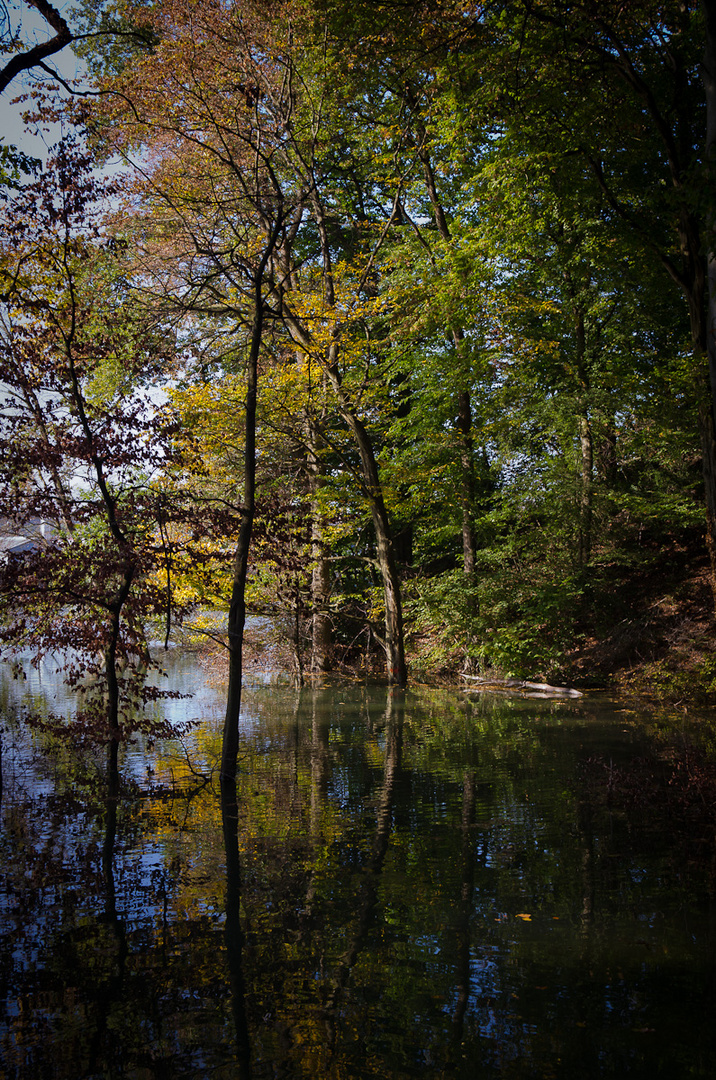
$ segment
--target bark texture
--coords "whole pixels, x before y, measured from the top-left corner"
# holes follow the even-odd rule
[[[221,769],[222,781],[230,783],[236,779],[243,666],[243,644],[246,615],[245,592],[249,557],[255,513],[256,473],[256,416],[258,381],[258,361],[262,342],[265,316],[263,289],[264,274],[279,235],[281,217],[279,213],[254,276],[254,310],[251,338],[247,363],[247,389],[245,411],[244,484],[244,501],[241,514],[241,522],[234,559],[232,590],[228,619],[229,674],[227,692],[227,704],[223,731]]]

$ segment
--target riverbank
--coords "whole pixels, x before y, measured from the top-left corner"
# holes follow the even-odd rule
[[[523,679],[573,687],[583,691],[601,690],[669,705],[683,705],[703,708],[716,705],[716,627],[709,561],[703,546],[703,538],[695,535],[688,540],[672,538],[660,544],[631,566],[605,564],[597,567],[586,593],[573,640],[553,666],[542,670],[511,672],[506,671],[480,672],[501,678],[517,675]],[[280,620],[248,619],[245,644],[245,667],[247,672],[281,671],[293,678],[298,667],[289,632],[282,630]],[[462,656],[457,648],[452,656],[441,654],[434,641],[412,637],[409,630],[406,640],[411,681],[430,686],[464,686]],[[344,653],[337,647],[332,675],[347,680],[371,678],[382,679],[384,668],[379,646],[375,642],[371,653]],[[218,641],[206,636],[192,639],[204,655],[205,663],[219,674],[226,663],[226,651]],[[310,659],[307,651],[301,662],[307,675]],[[220,637],[222,619],[217,613],[215,630]]]

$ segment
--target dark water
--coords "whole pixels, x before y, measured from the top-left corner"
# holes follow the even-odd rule
[[[682,732],[673,746],[647,717],[596,701],[552,702],[355,686],[302,691],[258,684],[245,690],[237,838],[222,817],[216,774],[222,712],[221,693],[190,660],[175,657],[171,685],[197,695],[174,704],[176,719],[201,718],[202,725],[180,743],[129,748],[124,760],[125,791],[116,811],[104,802],[99,764],[27,734],[18,720],[29,694],[68,709],[52,676],[3,689],[2,832],[0,839],[0,1078],[396,1078],[712,1077],[716,1075],[716,924],[713,916],[715,775]]]

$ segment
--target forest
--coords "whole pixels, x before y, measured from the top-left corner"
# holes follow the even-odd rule
[[[246,618],[262,618],[279,639],[299,682],[334,671],[379,675],[394,684],[466,677],[537,678],[600,687],[640,661],[657,692],[712,700],[716,679],[713,628],[716,555],[716,262],[713,164],[716,139],[716,4],[711,0],[485,0],[373,0],[354,6],[331,0],[169,0],[159,3],[86,0],[68,14],[41,0],[25,0],[51,34],[42,48],[22,40],[7,9],[0,88],[15,83],[25,98],[27,125],[63,132],[42,163],[10,144],[1,146],[0,363],[2,394],[0,509],[4,534],[33,541],[2,555],[0,641],[6,653],[70,649],[69,682],[92,673],[106,681],[117,742],[122,723],[121,671],[147,665],[150,643],[179,633],[224,641],[229,657],[229,716],[239,716]],[[54,54],[71,47],[82,61],[82,79],[70,83],[51,66]],[[86,731],[108,722],[87,705]]]

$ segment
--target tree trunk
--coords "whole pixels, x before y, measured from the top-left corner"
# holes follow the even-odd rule
[[[585,567],[591,558],[592,536],[593,489],[593,442],[591,424],[586,414],[579,417],[579,431],[581,458],[580,522],[579,527],[579,561],[580,567]]]
[[[470,394],[466,388],[459,393],[458,405],[459,409],[458,420],[461,442],[460,450],[462,479],[462,522],[463,562],[464,572],[470,583],[474,582],[477,547],[474,526],[475,474],[473,457],[472,416]]]
[[[699,412],[699,424],[702,444],[704,481],[707,523],[707,540],[711,562],[712,588],[716,603],[716,436],[714,418],[716,414],[716,245],[714,241],[714,230],[716,223],[712,212],[706,223],[705,237],[708,295],[708,308],[706,322],[705,347],[708,358],[709,384],[709,394],[705,394]],[[716,0],[701,0],[705,18],[705,41],[703,67],[703,77],[706,101],[706,128],[705,159],[708,179],[712,183],[716,150]]]
[[[130,592],[135,571],[131,561],[125,567],[122,582],[113,603],[111,613],[110,636],[104,652],[105,672],[107,691],[106,701],[107,711],[107,722],[109,735],[107,764],[108,784],[108,798],[117,799],[119,792],[118,750],[121,737],[119,718],[120,692],[117,665],[117,646],[120,636],[120,624],[121,614]]]
[[[327,371],[337,397],[341,413],[352,433],[359,450],[365,493],[369,502],[376,539],[377,559],[384,586],[387,676],[390,682],[403,688],[407,683],[407,668],[404,650],[404,632],[400,583],[393,545],[391,528],[382,493],[377,465],[371,440],[365,427],[352,409],[342,386],[337,368],[333,364]]]
[[[386,509],[381,494],[379,498],[371,500],[372,518],[376,536],[377,557],[384,584],[386,639],[386,646],[389,681],[403,688],[407,683],[407,668],[404,652],[404,633],[401,592]]]
[[[300,689],[304,686],[304,671],[303,648],[301,630],[301,603],[300,582],[297,574],[294,579],[292,632],[296,687]]]
[[[309,479],[311,500],[311,536],[312,578],[311,583],[312,617],[311,627],[312,633],[311,672],[317,674],[330,670],[332,655],[332,629],[329,609],[331,585],[330,564],[326,556],[324,540],[324,514],[319,495],[323,480],[323,468],[319,453],[318,434],[315,425],[309,417],[306,422]]]
[[[241,522],[235,555],[232,591],[228,619],[229,672],[227,694],[227,702],[222,741],[221,779],[230,782],[235,781],[239,739],[239,722],[241,702],[243,659],[243,643],[246,613],[245,592],[249,556],[255,511],[255,450],[257,382],[257,364],[262,328],[262,308],[260,297],[254,317],[254,326],[249,357],[245,419],[244,503],[241,514]]]
[[[335,394],[339,411],[353,436],[360,455],[364,494],[369,502],[376,538],[378,562],[384,585],[386,637],[386,664],[389,681],[399,686],[407,685],[407,669],[404,651],[404,634],[400,585],[392,539],[391,527],[383,498],[377,465],[370,437],[342,384],[341,374],[338,365],[339,344],[335,340],[322,360],[323,369]],[[314,215],[320,238],[323,258],[325,301],[330,308],[335,302],[331,254],[324,209],[314,191]],[[285,324],[295,343],[309,352],[313,345],[310,333],[285,305],[283,309]]]
[[[234,560],[232,591],[228,619],[229,675],[227,693],[227,704],[223,732],[220,776],[224,782],[235,782],[237,764],[242,682],[243,645],[246,612],[245,591],[249,556],[255,511],[256,445],[256,417],[258,374],[258,360],[262,342],[265,313],[263,294],[263,278],[278,240],[283,221],[280,209],[253,278],[254,296],[254,310],[251,339],[247,361],[247,390],[245,412],[244,503]]]

